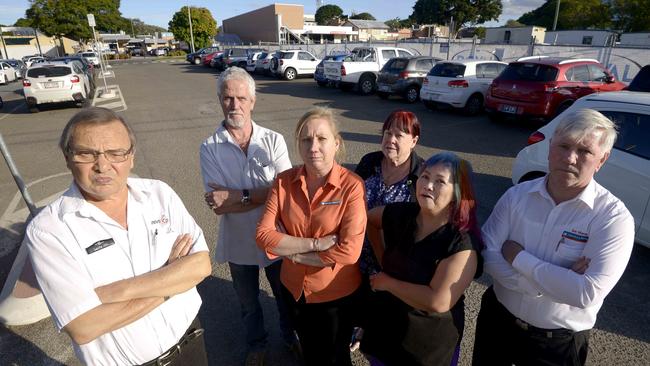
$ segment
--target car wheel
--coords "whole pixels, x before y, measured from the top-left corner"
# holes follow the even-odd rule
[[[196,56],[193,60],[193,62],[195,65],[199,65],[201,63],[201,59],[200,58],[196,58]]]
[[[317,81],[317,85],[321,87],[327,87],[328,83],[325,81]]]
[[[375,87],[375,81],[373,77],[368,75],[363,75],[359,81],[358,87],[360,95],[366,95],[370,94],[374,91]]]
[[[409,86],[405,93],[405,97],[408,103],[412,103],[416,102],[419,98],[419,89],[415,86]]]
[[[437,106],[435,102],[427,101],[425,101],[423,102],[426,108],[430,110],[436,110],[437,108]]]
[[[287,80],[294,80],[296,77],[296,70],[292,68],[287,68],[284,73],[284,78]]]
[[[483,97],[477,94],[473,94],[467,101],[465,105],[464,110],[466,114],[472,116],[477,114],[480,113],[483,108]]]
[[[385,92],[377,92],[377,94],[380,98],[385,100],[389,98],[390,94]]]

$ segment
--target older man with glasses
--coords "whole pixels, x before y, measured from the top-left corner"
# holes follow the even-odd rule
[[[128,178],[133,165],[136,142],[134,134],[123,118],[108,109],[87,108],[73,116],[64,129],[59,144],[73,177],[72,185],[63,195],[41,211],[28,226],[25,239],[37,279],[58,329],[65,331],[71,337],[76,354],[83,363],[93,365],[207,365],[201,326],[197,317],[201,301],[195,286],[212,272],[206,243],[201,229],[187,211],[177,194],[166,184],[158,180]]]

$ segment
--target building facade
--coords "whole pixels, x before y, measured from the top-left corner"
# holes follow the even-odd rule
[[[486,28],[485,43],[492,44],[504,44],[523,45],[535,43],[538,44],[544,42],[546,30],[544,27],[534,26],[526,26],[524,27],[502,27]]]
[[[616,33],[608,30],[564,30],[560,31],[547,31],[545,34],[544,43],[552,45],[569,45],[600,46],[605,46],[611,44],[616,38]]]

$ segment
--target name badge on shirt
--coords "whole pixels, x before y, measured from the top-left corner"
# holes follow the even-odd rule
[[[326,206],[327,205],[340,205],[341,201],[339,200],[335,200],[337,201],[324,201],[319,204]]]
[[[111,238],[107,239],[100,240],[94,243],[90,246],[86,248],[86,250],[87,254],[91,254],[105,248],[115,244],[115,241]]]
[[[562,234],[562,238],[570,239],[570,240],[585,244],[588,240],[588,235],[584,235],[584,234],[566,231],[565,230]]]

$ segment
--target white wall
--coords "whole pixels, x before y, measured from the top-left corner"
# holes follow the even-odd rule
[[[582,45],[583,37],[592,37],[592,41],[591,45],[596,46],[602,46],[606,45],[607,39],[614,32],[604,31],[582,30],[574,30],[570,31],[547,31],[545,36],[544,43],[548,44],[563,45]]]

